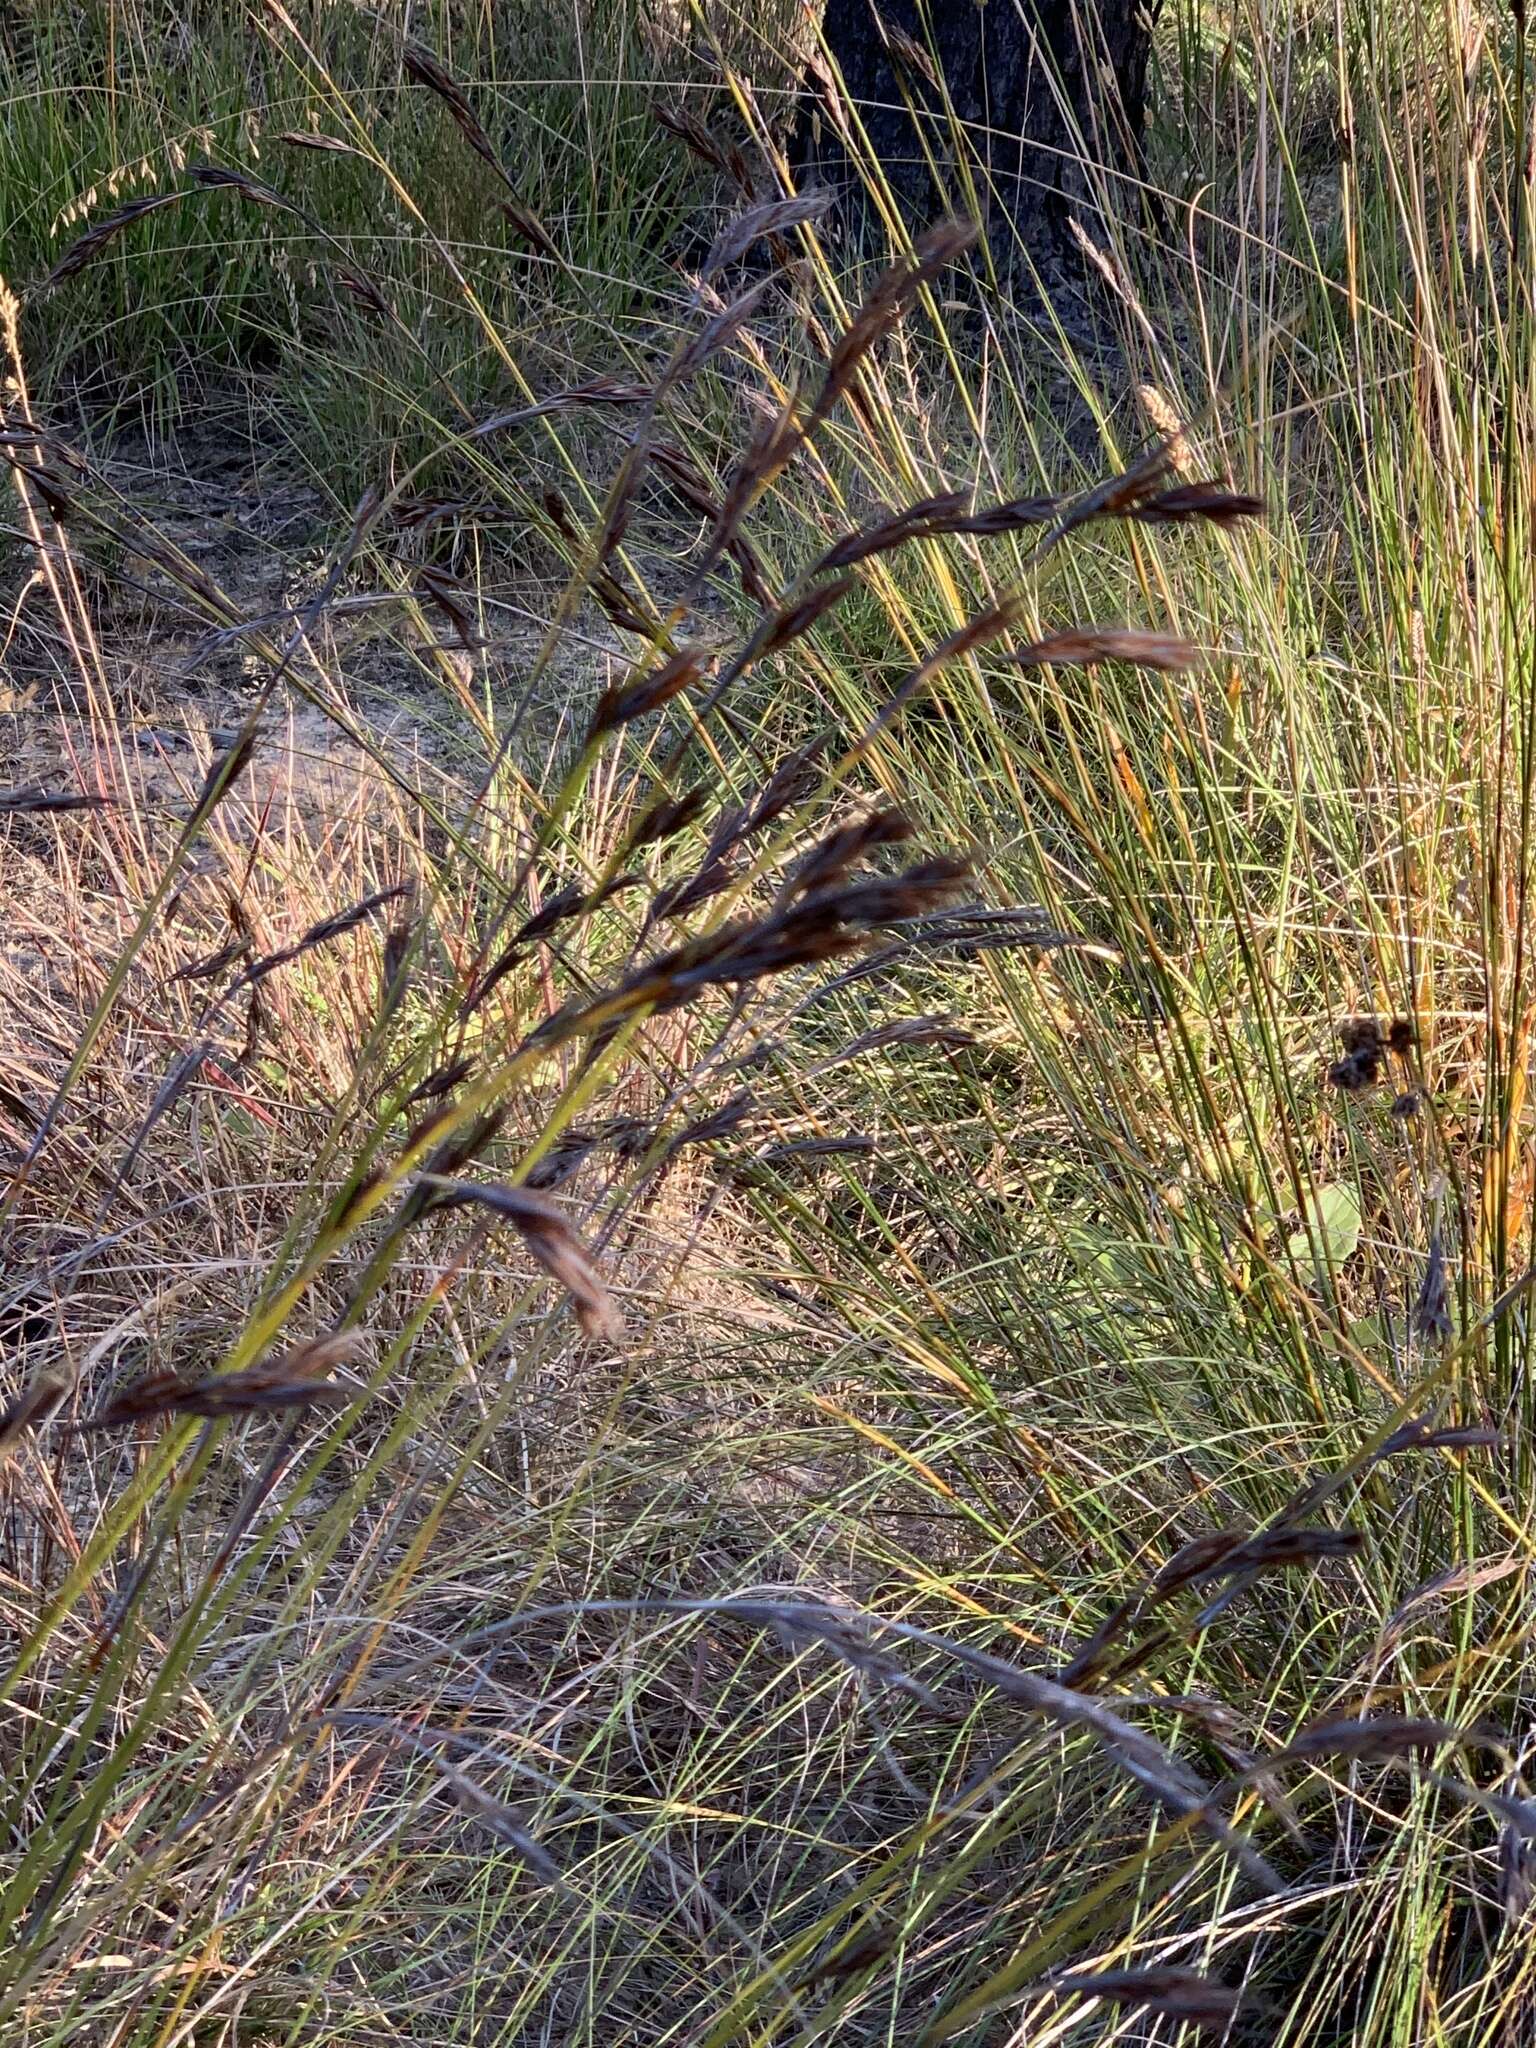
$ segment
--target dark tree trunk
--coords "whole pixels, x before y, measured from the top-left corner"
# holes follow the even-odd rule
[[[926,0],[826,0],[823,33],[874,152],[909,214],[927,221],[945,207],[963,210],[966,191],[957,176],[949,109],[969,133],[969,149],[986,168],[978,191],[998,253],[1017,235],[1034,260],[1052,268],[1069,251],[1068,213],[1097,210],[1096,192],[1107,182],[1091,167],[1104,166],[1110,191],[1122,185],[1121,210],[1134,203],[1134,186],[1113,173],[1138,171],[1152,8],[1141,0]],[[793,152],[801,175],[847,186],[854,176],[824,84],[812,74],[799,116]],[[927,167],[923,141],[941,169],[938,184]],[[943,77],[948,100],[938,91],[934,71]]]

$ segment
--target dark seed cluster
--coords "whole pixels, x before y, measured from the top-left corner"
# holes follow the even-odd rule
[[[1417,1041],[1412,1019],[1398,1016],[1385,1023],[1376,1017],[1358,1017],[1346,1020],[1338,1032],[1344,1054],[1328,1068],[1328,1081],[1348,1093],[1361,1092],[1380,1080],[1389,1055],[1408,1056]],[[1404,1095],[1394,1106],[1395,1115],[1412,1115],[1418,1100]]]

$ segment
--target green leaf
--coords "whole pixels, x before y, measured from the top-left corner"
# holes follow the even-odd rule
[[[1300,1264],[1310,1259],[1337,1268],[1346,1261],[1358,1246],[1362,1223],[1359,1199],[1354,1189],[1347,1184],[1335,1182],[1321,1185],[1307,1203],[1303,1227],[1290,1236],[1289,1249],[1292,1257]]]

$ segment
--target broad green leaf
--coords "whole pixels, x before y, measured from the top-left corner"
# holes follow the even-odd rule
[[[1320,1186],[1307,1204],[1306,1221],[1289,1239],[1289,1252],[1299,1264],[1309,1259],[1324,1260],[1335,1269],[1343,1264],[1355,1250],[1360,1239],[1362,1218],[1358,1196],[1353,1188],[1345,1183],[1333,1182]]]

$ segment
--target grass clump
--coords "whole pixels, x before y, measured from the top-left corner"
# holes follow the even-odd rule
[[[216,8],[179,77],[154,13],[110,17],[135,79],[89,117],[69,197],[171,137],[203,65],[227,85],[228,132],[42,232],[63,80],[100,35],[42,9],[11,66],[6,218],[33,223],[5,308],[4,442],[16,532],[4,705],[3,1365],[6,1864],[0,2024],[20,2041],[788,2041],[1258,2038],[1295,2045],[1522,2039],[1530,1998],[1528,865],[1533,641],[1527,56],[1516,32],[1426,4],[1399,21],[1182,10],[1165,28],[1147,173],[1188,233],[1106,206],[1076,315],[1055,325],[965,226],[909,234],[866,164],[890,249],[852,247],[824,197],[784,189],[782,107],[710,25],[546,17],[239,19]],[[182,418],[186,476],[122,426],[176,428],[189,376],[239,400],[260,491],[205,525],[179,493],[209,452]],[[161,241],[217,209],[239,227],[219,251]],[[666,220],[676,266],[663,277],[639,246]]]

